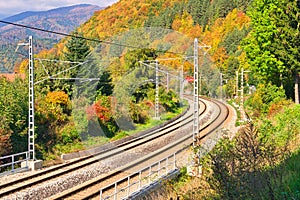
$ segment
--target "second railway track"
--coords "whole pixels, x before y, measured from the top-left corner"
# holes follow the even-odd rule
[[[192,114],[188,111],[182,118],[178,119],[173,122],[168,124],[165,126],[144,135],[137,137],[133,137],[129,140],[125,140],[121,143],[118,143],[111,148],[106,149],[101,151],[96,154],[85,157],[72,162],[66,163],[62,165],[49,169],[47,169],[29,176],[25,177],[12,181],[4,183],[0,185],[0,199],[9,199],[13,196],[15,197],[16,195],[10,195],[18,192],[22,192],[22,190],[25,190],[38,184],[42,184],[58,178],[66,175],[87,166],[91,165],[114,155],[116,155],[129,150],[133,148],[141,145],[167,134],[170,132],[180,128],[190,122]],[[201,107],[200,115],[207,111],[206,110],[207,106],[202,100],[201,103]],[[42,198],[46,198],[52,195],[49,194],[49,196],[45,196]]]
[[[164,152],[173,148],[172,152],[176,150],[175,146],[180,145],[182,146],[178,148],[181,149],[184,147],[181,145],[190,145],[192,142],[192,134],[186,134],[186,135],[162,148],[137,160],[103,175],[96,178],[83,184],[77,186],[59,194],[54,196],[50,197],[50,199],[73,199],[71,200],[80,199],[99,199],[99,192],[100,188],[113,183],[115,181],[121,177],[125,177],[128,175],[127,171],[130,171],[130,168],[135,167],[140,164],[142,168],[144,162],[148,162],[148,161],[156,156],[161,154]],[[215,105],[216,110],[212,117],[212,119],[202,124],[200,131],[201,135],[200,136],[200,140],[202,140],[206,137],[210,135],[215,129],[221,126],[228,117],[229,111],[226,105],[220,102],[216,101],[212,101]]]

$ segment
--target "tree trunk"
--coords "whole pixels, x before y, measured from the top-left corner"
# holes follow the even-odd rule
[[[295,103],[298,104],[299,104],[299,74],[300,73],[296,72],[295,83]]]

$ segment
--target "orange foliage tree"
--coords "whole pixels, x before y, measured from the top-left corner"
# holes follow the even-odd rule
[[[102,99],[100,99],[94,103],[86,109],[87,117],[88,120],[92,120],[95,116],[96,117],[104,124],[105,124],[111,120],[112,118],[112,114],[110,106],[110,98],[108,97],[102,97]]]

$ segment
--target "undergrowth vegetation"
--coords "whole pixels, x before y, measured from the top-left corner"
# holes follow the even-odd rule
[[[225,137],[221,139],[211,152],[200,160],[203,170],[201,178],[187,176],[185,171],[174,181],[169,181],[162,196],[170,198],[191,199],[300,199],[300,173],[299,169],[300,157],[300,105],[294,104],[284,98],[284,94],[280,88],[269,85],[258,88],[257,92],[248,99],[246,108],[251,109],[252,121],[241,127],[235,137],[232,139]]]

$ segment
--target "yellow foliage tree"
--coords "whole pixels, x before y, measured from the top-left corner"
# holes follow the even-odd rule
[[[67,106],[69,103],[69,99],[68,94],[67,94],[63,91],[52,91],[54,92],[49,92],[46,97],[46,101],[53,104],[58,104],[63,106]]]
[[[235,28],[242,29],[244,25],[245,26],[248,26],[250,22],[250,18],[244,13],[235,9],[227,15],[226,18],[221,18],[217,19],[212,27],[204,33],[204,35],[203,42],[206,44],[212,46],[211,51],[212,53],[218,50],[219,45],[221,41],[223,41],[227,33],[232,32]]]
[[[28,67],[29,61],[28,59],[24,59],[20,64],[19,69],[19,73],[23,73],[22,74],[26,72]]]
[[[182,15],[182,16],[177,15],[174,20],[172,25],[172,29],[173,29],[189,36],[190,36],[191,32],[191,31],[194,27],[194,22],[191,15],[186,11],[184,11]]]

